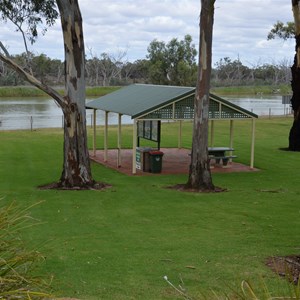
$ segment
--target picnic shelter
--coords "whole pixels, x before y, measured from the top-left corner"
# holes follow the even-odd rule
[[[108,117],[109,113],[117,113],[118,117],[118,130],[117,163],[119,168],[121,165],[121,150],[122,116],[126,115],[131,117],[133,124],[132,159],[132,173],[136,174],[136,151],[140,137],[147,138],[158,142],[158,149],[160,140],[160,125],[165,121],[176,121],[179,123],[178,138],[178,148],[181,148],[182,128],[182,122],[188,120],[194,120],[194,109],[195,87],[169,86],[146,84],[133,84],[91,101],[86,104],[86,109],[93,109],[93,153],[96,154],[96,118],[97,110],[105,111],[104,126],[104,162],[108,157],[107,153],[108,149]],[[259,116],[232,103],[216,95],[210,94],[209,109],[209,119],[211,123],[210,130],[210,145],[213,146],[214,140],[214,122],[225,119],[230,121],[229,134],[230,138],[229,147],[233,148],[233,130],[234,120],[247,120],[251,119],[252,129],[251,138],[250,161],[250,168],[254,167],[255,126],[255,119]]]

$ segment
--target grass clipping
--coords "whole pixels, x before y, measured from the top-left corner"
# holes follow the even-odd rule
[[[19,208],[15,203],[8,205],[0,206],[0,299],[42,299],[50,296],[42,291],[46,289],[46,283],[40,278],[30,275],[33,268],[37,262],[43,259],[42,255],[39,252],[31,250],[27,250],[20,236],[20,231],[34,225],[34,223],[28,211],[30,207],[26,209]]]

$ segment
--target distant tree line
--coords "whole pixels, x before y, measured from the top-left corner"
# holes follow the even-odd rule
[[[88,86],[102,86],[127,85],[133,83],[147,83],[169,85],[195,86],[197,75],[197,51],[190,35],[186,35],[183,40],[173,39],[167,43],[162,41],[154,40],[149,44],[146,58],[130,62],[127,59],[127,51],[120,51],[114,54],[110,53],[102,53],[99,55],[94,53],[90,48],[86,57],[86,77]],[[239,58],[235,59],[225,57],[216,62],[212,70],[211,83],[212,86],[246,85],[261,85],[266,84],[270,85],[287,84],[291,82],[291,76],[290,67],[293,63],[285,58],[279,62],[274,61],[267,63],[258,61],[247,66],[243,64]],[[29,71],[42,82],[51,85],[64,85],[64,63],[58,59],[52,59],[43,54],[36,55],[31,52],[25,52],[21,54],[12,56],[15,61]],[[23,79],[19,77],[17,73],[7,67],[4,63],[0,61],[0,85],[5,86],[20,85],[24,84]]]
[[[291,73],[290,69],[292,64],[291,60],[285,59],[278,62],[274,61],[270,63],[264,63],[259,61],[249,67],[244,65],[239,59],[232,60],[230,57],[226,57],[219,60],[216,64],[212,71],[212,86],[249,85],[270,85],[289,84],[291,80]]]
[[[52,59],[48,57],[44,54],[36,55],[31,52],[27,53],[25,52],[19,55],[15,55],[11,56],[14,61],[32,74],[42,82],[42,83],[54,85],[64,85],[64,64],[61,60],[57,59]],[[4,62],[0,60],[0,86],[15,86],[25,84],[25,80],[19,76],[17,72],[7,66]]]

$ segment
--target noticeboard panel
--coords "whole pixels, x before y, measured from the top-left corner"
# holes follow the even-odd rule
[[[137,131],[138,137],[153,141],[158,142],[160,142],[160,131],[161,125],[160,121],[153,120],[149,121],[148,120],[146,121],[139,121],[137,125],[138,126],[138,130]]]

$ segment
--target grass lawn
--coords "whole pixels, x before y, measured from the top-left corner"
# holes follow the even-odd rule
[[[96,164],[92,165],[94,179],[112,184],[112,188],[102,191],[72,191],[38,190],[37,186],[58,180],[62,169],[62,129],[0,132],[0,197],[3,203],[14,201],[25,207],[38,202],[44,201],[31,209],[33,217],[41,221],[40,225],[25,230],[23,235],[30,246],[37,247],[47,257],[37,270],[49,277],[53,275],[53,287],[57,295],[90,300],[99,299],[181,299],[162,278],[166,275],[177,287],[181,277],[191,296],[197,299],[201,292],[207,293],[211,288],[218,293],[230,292],[228,285],[238,288],[242,280],[249,280],[259,290],[263,281],[275,295],[281,296],[287,287],[286,280],[278,279],[264,264],[266,257],[279,255],[300,254],[300,204],[299,199],[300,193],[299,176],[300,154],[279,150],[287,146],[289,130],[292,120],[288,118],[258,119],[256,132],[255,165],[261,171],[249,173],[213,174],[214,185],[227,188],[228,192],[209,194],[199,194],[178,192],[164,187],[187,181],[187,175],[127,176]],[[249,165],[251,124],[247,121],[235,121],[234,144],[239,161]],[[177,143],[177,126],[171,123],[162,125],[162,147],[175,147]],[[229,123],[224,121],[215,124],[215,146],[229,144]],[[185,148],[191,146],[191,123],[185,123],[183,128]],[[128,125],[123,132],[123,143],[125,147],[130,147],[132,129]],[[109,132],[110,147],[116,144],[116,127]],[[92,132],[89,128],[89,142],[92,146]],[[102,137],[96,146],[102,147]],[[99,127],[98,135],[104,131]]]
[[[3,87],[0,87],[0,98],[3,97],[40,97],[44,96],[49,98],[49,96],[39,89],[35,87],[31,86],[13,86],[5,87],[7,86]],[[111,87],[87,87],[86,90],[86,95],[89,96],[102,96],[106,94],[114,91],[120,88],[121,87],[113,87],[109,86]],[[59,93],[64,94],[64,88],[59,87],[55,89],[57,89]]]

